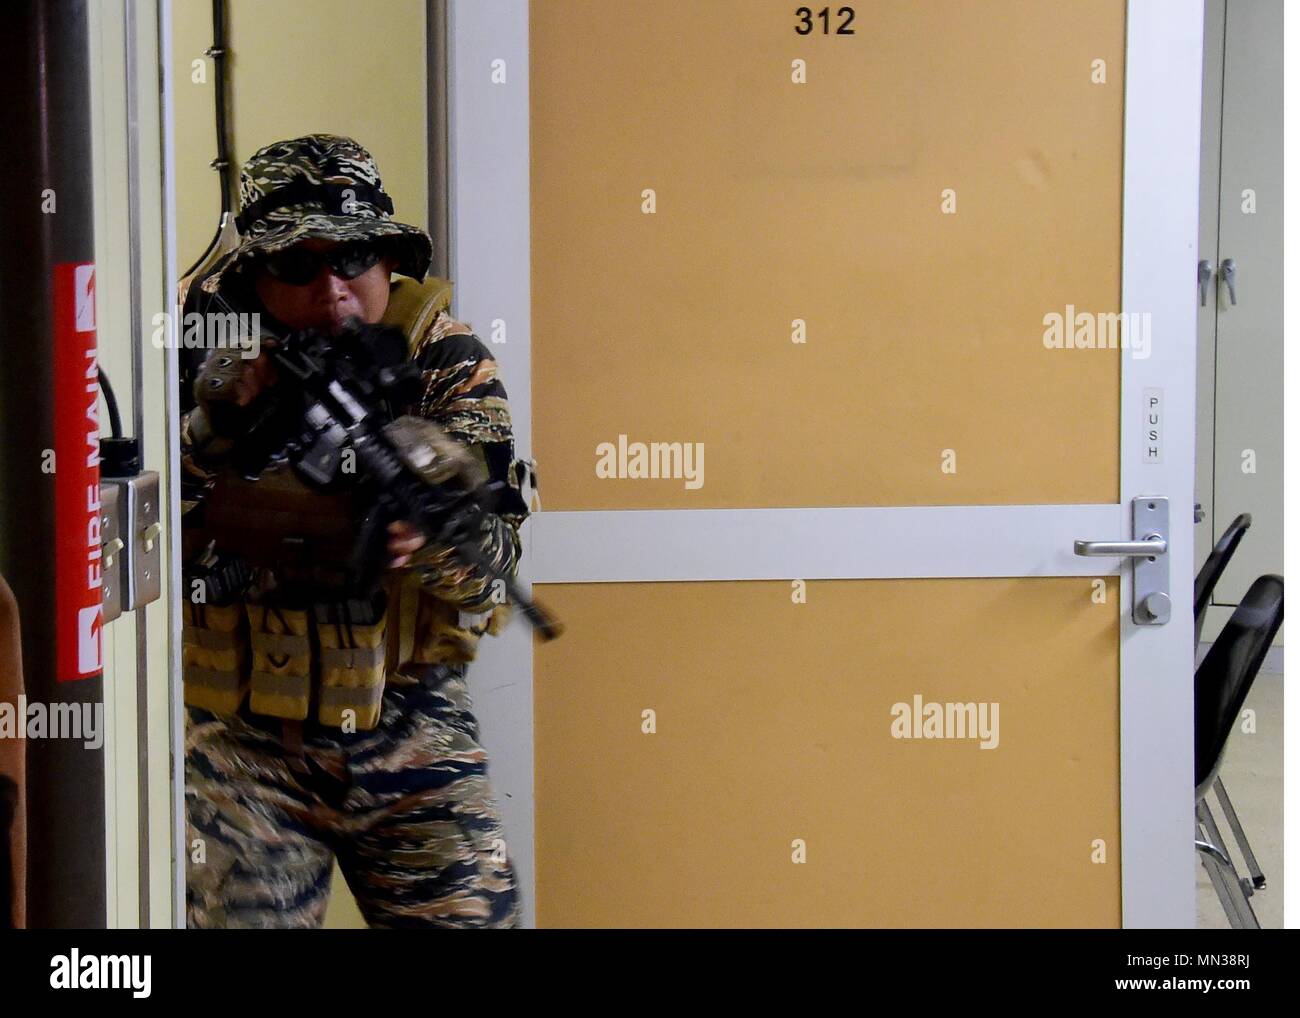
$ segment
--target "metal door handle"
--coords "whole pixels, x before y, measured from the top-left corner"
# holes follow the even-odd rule
[[[1200,306],[1204,307],[1207,303],[1209,283],[1214,273],[1212,263],[1207,259],[1199,260],[1198,267],[1198,282],[1200,301]]]
[[[1074,546],[1075,555],[1091,557],[1124,557],[1133,559],[1133,600],[1132,617],[1135,624],[1147,626],[1167,624],[1173,615],[1169,581],[1168,534],[1170,529],[1168,498],[1163,496],[1139,496],[1132,501],[1133,535],[1142,535],[1140,540],[1098,541],[1076,540]]]
[[[1231,305],[1235,306],[1237,303],[1235,288],[1236,267],[1234,258],[1225,258],[1222,263],[1220,272],[1220,276],[1223,282],[1228,286]]]
[[[1167,540],[1159,534],[1149,534],[1143,540],[1133,541],[1090,541],[1076,540],[1074,546],[1076,555],[1099,557],[1111,556],[1146,557],[1165,554],[1168,547]]]

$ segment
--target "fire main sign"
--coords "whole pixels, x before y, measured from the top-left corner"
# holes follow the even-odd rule
[[[93,263],[63,263],[53,266],[53,338],[55,529],[56,680],[71,681],[99,676],[103,666],[103,621],[100,522],[98,375],[95,318],[95,268]]]

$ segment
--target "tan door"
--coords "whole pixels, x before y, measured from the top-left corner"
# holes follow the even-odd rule
[[[1191,341],[1194,272],[1196,119],[1169,112],[1181,74],[1197,82],[1199,35],[1164,31],[1177,12],[1158,3],[1127,25],[1123,2],[857,4],[798,12],[778,2],[533,0],[526,21],[531,437],[545,508],[529,526],[529,568],[538,594],[568,625],[564,638],[532,649],[535,921],[542,926],[1119,926],[1191,922],[1190,675],[1191,377],[1175,344]],[[1172,618],[1160,625],[1136,623],[1127,559],[1077,557],[1073,539],[1129,540],[1134,496],[1168,496]],[[522,196],[463,182],[457,206],[465,234]],[[462,257],[461,286],[492,317],[490,289],[522,284]],[[459,140],[467,165],[508,122],[493,109]],[[1164,51],[1160,73],[1125,74],[1128,52]],[[1155,165],[1186,150],[1190,162],[1161,181]],[[1133,212],[1134,197],[1159,195],[1166,209]],[[1141,734],[1170,711],[1179,723]],[[458,31],[478,22],[459,4]]]

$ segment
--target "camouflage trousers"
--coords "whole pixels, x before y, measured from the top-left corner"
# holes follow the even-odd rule
[[[487,765],[461,665],[408,666],[388,676],[380,721],[375,729],[349,734],[308,724],[302,731],[301,750],[277,719],[246,716],[225,717],[189,707],[186,743],[187,911],[190,928],[318,928],[323,921],[335,857],[369,926],[390,928],[469,927],[504,928],[518,925],[518,893],[498,811],[488,784]]]

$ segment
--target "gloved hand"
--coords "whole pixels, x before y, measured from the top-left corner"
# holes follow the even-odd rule
[[[242,358],[236,351],[213,350],[201,367],[194,384],[194,399],[204,411],[208,425],[213,433],[227,437],[235,437],[244,431],[249,416],[245,411],[257,398],[277,381],[276,367],[266,351],[276,341],[268,339],[262,341],[262,348],[256,358]]]
[[[453,484],[471,491],[486,482],[487,476],[486,465],[481,447],[463,445],[430,420],[405,415],[386,426],[385,430],[401,451],[408,466],[422,474],[430,484]],[[424,533],[415,525],[405,521],[396,521],[388,525],[387,551],[391,557],[389,568],[399,568],[409,563],[413,555],[428,543]]]

